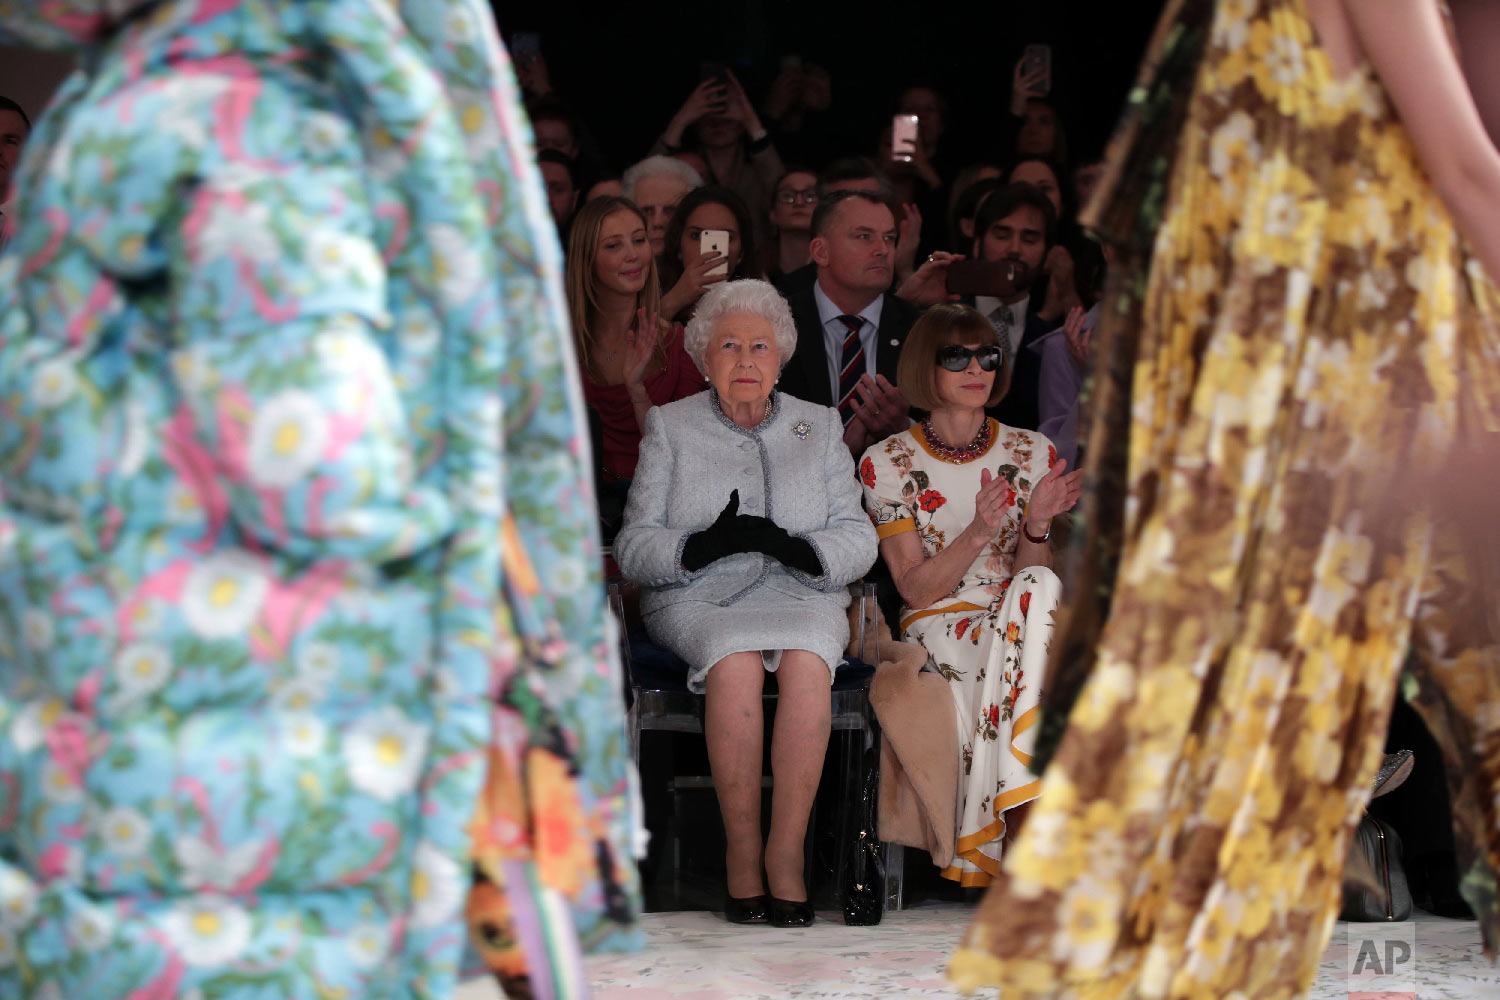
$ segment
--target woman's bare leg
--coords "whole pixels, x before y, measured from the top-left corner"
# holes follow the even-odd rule
[[[760,653],[740,652],[725,657],[710,670],[706,679],[705,736],[711,769],[726,834],[726,867],[728,895],[738,898],[752,897],[765,893],[761,874],[762,848],[760,818],[763,747],[763,716],[762,703],[764,667]]]
[[[822,772],[831,726],[830,673],[824,659],[806,650],[785,650],[776,671],[779,693],[772,742],[772,769],[774,778],[770,832],[766,845],[765,866],[771,895],[798,902],[808,899],[804,879],[804,843],[810,814]]]

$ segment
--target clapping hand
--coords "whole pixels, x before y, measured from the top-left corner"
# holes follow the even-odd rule
[[[1043,524],[1055,516],[1071,510],[1077,504],[1081,491],[1081,470],[1067,471],[1068,461],[1060,458],[1033,487],[1029,504],[1025,514],[1026,522],[1034,526]]]
[[[1006,478],[992,475],[987,467],[981,470],[981,486],[975,497],[975,516],[966,530],[977,531],[983,539],[992,539],[1000,532],[1008,510],[1016,504],[1017,492]]]
[[[627,346],[624,370],[624,382],[629,389],[643,388],[645,377],[650,367],[661,333],[660,317],[656,314],[648,315],[644,308],[637,310],[637,323],[627,334]]]
[[[856,418],[878,441],[907,429],[911,425],[908,413],[909,405],[898,388],[882,375],[877,374],[873,379],[868,374],[861,377],[855,388],[851,403]]]

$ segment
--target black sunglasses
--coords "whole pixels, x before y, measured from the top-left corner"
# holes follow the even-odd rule
[[[971,360],[977,357],[981,370],[988,372],[997,370],[1001,366],[1002,354],[999,347],[991,345],[971,349],[956,345],[947,345],[936,350],[936,363],[946,370],[953,372],[961,372],[967,369]]]

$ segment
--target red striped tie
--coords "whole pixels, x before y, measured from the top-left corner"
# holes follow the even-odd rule
[[[859,334],[865,321],[860,316],[844,314],[837,317],[847,330],[842,349],[839,382],[839,397],[837,405],[845,427],[849,424],[855,414],[853,403],[855,388],[866,371],[865,355]]]

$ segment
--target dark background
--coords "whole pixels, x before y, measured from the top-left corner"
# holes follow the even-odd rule
[[[555,92],[579,113],[614,166],[621,167],[641,157],[698,80],[699,62],[717,59],[730,63],[759,109],[784,55],[794,53],[829,70],[833,84],[833,113],[851,153],[873,154],[877,135],[892,113],[899,90],[915,82],[932,84],[949,100],[951,120],[943,144],[960,163],[977,156],[1006,116],[1012,68],[1027,43],[1047,43],[1053,46],[1054,93],[1066,128],[1073,162],[1098,154],[1112,127],[1162,5],[1162,0],[998,0],[988,3],[843,3],[782,0],[690,0],[681,3],[591,4],[568,2],[545,4],[499,0],[493,4],[504,37],[523,31],[538,31]]]

